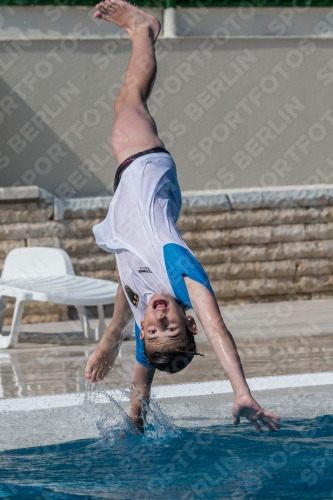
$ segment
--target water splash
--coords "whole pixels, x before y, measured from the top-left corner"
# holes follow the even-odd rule
[[[173,423],[172,418],[166,415],[162,409],[159,404],[151,399],[149,403],[149,407],[147,413],[145,421],[145,438],[161,439],[162,438],[176,438],[181,436],[181,430]]]
[[[102,438],[113,440],[130,436],[134,436],[138,435],[138,430],[119,403],[122,400],[126,399],[127,396],[124,390],[114,391],[112,395],[100,387],[98,383],[96,384],[86,383],[85,397],[83,404],[83,410],[85,414],[87,423],[91,427],[95,426],[98,430]]]
[[[97,428],[101,437],[110,440],[129,438],[135,436],[139,438],[150,439],[175,438],[181,436],[181,430],[175,426],[171,418],[166,415],[158,403],[151,398],[149,402],[142,399],[141,395],[137,392],[137,396],[141,401],[143,412],[146,416],[144,426],[144,435],[140,432],[124,410],[120,403],[129,400],[129,389],[120,389],[111,393],[100,387],[99,383],[94,384],[87,382],[85,389],[85,396],[83,404],[83,409],[88,426]],[[132,385],[131,390],[136,390]]]

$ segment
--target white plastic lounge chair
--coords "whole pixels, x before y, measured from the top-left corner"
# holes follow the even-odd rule
[[[117,283],[100,279],[76,276],[69,256],[64,250],[56,248],[34,247],[18,248],[10,251],[5,260],[2,274],[0,280],[0,299],[2,303],[0,310],[0,348],[14,347],[18,339],[21,319],[25,301],[35,301],[50,302],[67,305],[74,305],[78,311],[85,337],[94,340],[99,340],[104,332],[105,325],[103,305],[114,303],[117,287]],[[10,335],[2,335],[1,332],[5,314],[5,305],[8,297],[16,298]],[[90,327],[88,317],[84,306],[97,306],[99,321],[98,327],[94,329]]]

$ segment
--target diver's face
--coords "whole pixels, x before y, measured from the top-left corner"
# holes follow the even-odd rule
[[[169,343],[172,344],[176,341],[180,341],[185,340],[186,334],[186,324],[195,335],[197,329],[193,327],[194,320],[190,316],[186,316],[179,304],[169,295],[163,292],[157,292],[152,295],[149,301],[145,312],[144,319],[141,323],[140,339],[144,338],[146,342],[156,345]]]

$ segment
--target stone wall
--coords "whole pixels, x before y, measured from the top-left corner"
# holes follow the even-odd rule
[[[177,225],[184,239],[204,267],[210,279],[219,303],[249,302],[322,298],[333,295],[333,186],[311,186],[298,188],[261,189],[190,192],[183,193],[183,209]],[[56,199],[37,187],[31,186],[26,188],[0,188],[0,270],[8,251],[18,247],[46,246],[63,248],[69,254],[78,275],[115,280],[115,257],[96,246],[91,228],[105,217],[111,198],[87,198],[76,200],[64,200]],[[69,318],[66,307],[53,304],[32,303],[25,308],[25,322],[53,321]],[[10,322],[13,304],[7,305],[6,322]]]

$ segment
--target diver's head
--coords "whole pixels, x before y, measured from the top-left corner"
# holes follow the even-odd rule
[[[144,340],[144,347],[147,360],[149,364],[160,370],[170,373],[177,373],[186,367],[197,353],[194,337],[197,333],[197,327],[195,321],[192,316],[185,314],[183,306],[167,293],[161,292],[157,292],[152,295],[149,301],[145,312],[144,319],[141,324],[140,338]]]

